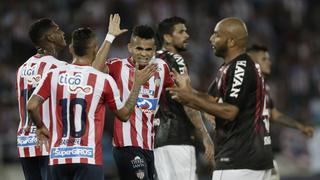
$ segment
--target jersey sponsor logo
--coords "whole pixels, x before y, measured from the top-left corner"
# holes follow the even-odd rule
[[[93,90],[92,86],[87,85],[83,85],[83,78],[82,74],[71,75],[66,73],[63,73],[59,75],[59,83],[60,85],[64,85],[68,87],[68,91],[73,94],[75,94],[79,92],[82,93],[86,94],[84,95],[92,94]]]
[[[28,136],[18,136],[17,139],[17,146],[20,147],[31,146],[35,146],[37,143],[37,137],[35,135],[32,135]]]
[[[32,85],[37,85],[41,79],[41,75],[36,73],[37,65],[29,66],[27,65],[22,68],[22,72],[21,77],[26,78],[27,80],[27,84]]]
[[[234,97],[237,98],[240,91],[240,86],[242,85],[245,72],[244,68],[246,67],[246,61],[238,61],[236,65],[233,81],[232,87],[230,95],[230,97]]]
[[[143,112],[147,113],[151,113],[155,111],[157,106],[157,103],[158,99],[150,98],[144,98],[138,97],[137,100],[137,104],[138,108],[140,108]]]
[[[67,158],[78,157],[89,158],[93,158],[93,148],[89,147],[85,147],[73,146],[71,147],[53,147],[51,150],[50,158]]]

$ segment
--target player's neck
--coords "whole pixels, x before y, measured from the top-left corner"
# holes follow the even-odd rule
[[[52,45],[42,45],[44,46],[37,49],[37,53],[41,56],[50,55],[54,57],[57,57],[58,56],[58,52],[57,48],[56,48]]]
[[[224,63],[227,64],[233,60],[240,55],[245,53],[246,52],[245,49],[243,50],[237,50],[231,51],[230,49],[229,54],[228,52],[224,58]]]
[[[161,48],[163,49],[173,53],[178,53],[177,49],[171,45],[165,45]]]
[[[77,56],[73,58],[72,64],[83,65],[91,65],[92,61],[91,62],[90,58],[86,57],[87,56],[79,57]]]

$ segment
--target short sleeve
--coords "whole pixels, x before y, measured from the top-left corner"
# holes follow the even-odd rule
[[[52,71],[49,71],[41,80],[39,83],[39,84],[34,91],[33,94],[34,95],[40,96],[43,100],[45,100],[50,97],[51,93],[51,85]]]

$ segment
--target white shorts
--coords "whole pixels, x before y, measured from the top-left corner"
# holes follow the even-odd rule
[[[155,165],[156,170],[159,180],[197,180],[196,171],[196,163],[195,150],[194,146],[188,145],[168,145],[154,149]]]
[[[270,180],[271,178],[271,169],[269,170],[259,170],[241,169],[236,169],[232,170],[215,170],[213,173],[212,180]]]

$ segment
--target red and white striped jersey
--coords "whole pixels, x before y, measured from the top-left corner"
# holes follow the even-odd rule
[[[141,87],[135,108],[135,111],[131,115],[127,122],[123,122],[117,118],[114,122],[114,128],[113,145],[116,147],[123,147],[127,146],[140,147],[147,150],[152,150],[154,146],[154,129],[153,122],[155,113],[158,108],[158,104],[162,91],[165,91],[165,88],[173,85],[174,83],[173,79],[170,76],[168,66],[162,59],[157,58],[153,58],[150,62],[158,65],[158,69],[154,75],[150,78],[148,82]],[[115,80],[119,88],[122,100],[124,101],[128,99],[131,90],[133,85],[134,69],[134,65],[132,62],[132,57],[127,59],[116,59],[108,60],[106,63],[109,69],[109,73]]]
[[[66,62],[60,61],[53,57],[49,55],[41,56],[35,55],[28,59],[24,64],[20,66],[17,72],[16,81],[16,92],[18,101],[20,121],[17,133],[17,145],[19,157],[25,157],[44,156],[49,154],[44,147],[41,148],[36,146],[37,140],[35,132],[36,132],[36,127],[33,123],[31,119],[29,119],[28,113],[26,105],[29,98],[33,91],[38,85],[40,80],[49,70],[57,67],[62,66],[67,64]],[[46,100],[40,108],[41,117],[45,125],[49,127],[50,114],[49,113],[49,102]]]
[[[123,104],[120,100],[120,94],[116,84],[111,76],[100,72],[90,66],[83,66],[71,64],[60,68],[57,68],[49,72],[45,78],[41,80],[39,86],[35,89],[34,94],[43,98],[44,100],[49,99],[51,103],[49,108],[52,112],[52,121],[50,121],[50,165],[59,164],[64,164],[81,163],[102,165],[102,139],[105,115],[105,104],[107,103],[111,110],[115,111],[122,108]]]

